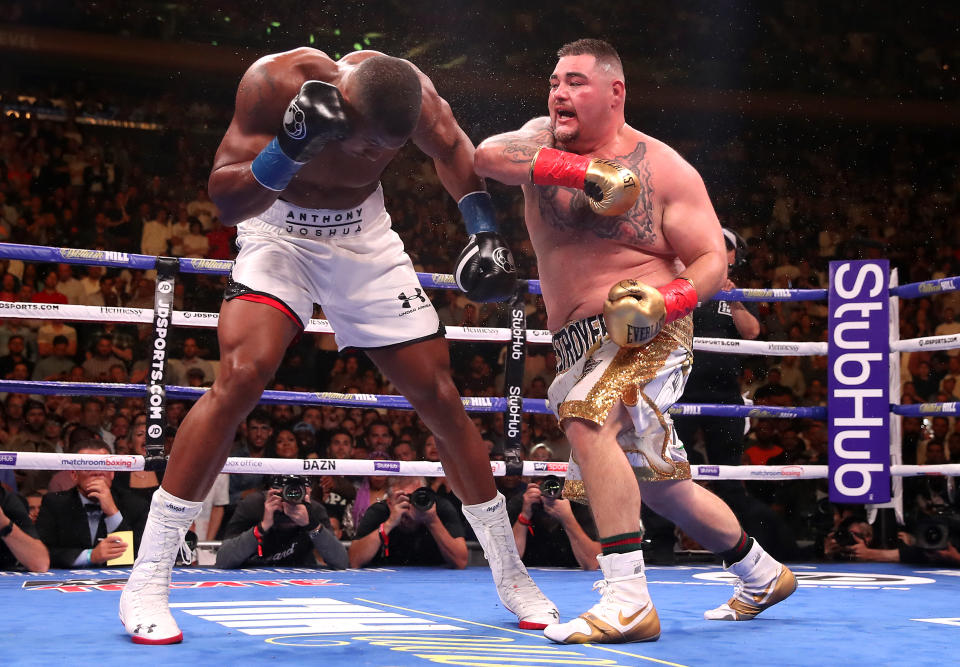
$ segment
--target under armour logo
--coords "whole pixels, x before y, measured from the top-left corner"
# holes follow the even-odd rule
[[[403,292],[400,293],[397,298],[401,301],[402,308],[407,309],[411,308],[410,302],[413,300],[419,299],[421,303],[426,303],[427,299],[423,294],[421,288],[415,288],[415,294],[408,296]]]
[[[156,624],[151,624],[147,627],[146,632],[147,634],[151,633],[156,628]],[[142,630],[143,626],[142,624],[138,624],[134,630],[134,634],[140,634]]]

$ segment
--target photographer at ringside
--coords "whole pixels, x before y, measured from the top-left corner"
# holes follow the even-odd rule
[[[840,522],[836,529],[827,535],[824,544],[824,556],[838,560],[868,562],[889,562],[938,565],[949,567],[960,567],[960,516],[948,507],[943,507],[940,512],[918,522],[912,530],[898,532],[897,546],[893,548],[878,548],[871,546],[874,542],[873,527],[860,516],[851,516]]]
[[[349,548],[350,566],[356,568],[367,566],[404,565],[422,566],[443,565],[458,569],[466,568],[468,560],[468,551],[464,535],[464,527],[457,511],[447,499],[439,496],[428,487],[423,477],[406,477],[390,476],[387,483],[387,499],[371,504],[357,525],[356,536]]]
[[[571,502],[561,497],[563,481],[554,476],[545,476],[535,483],[529,483],[524,493],[509,499],[507,508],[518,550],[525,565],[529,567],[535,566],[578,567],[589,571],[598,569],[597,555],[602,551],[590,509],[585,505]]]
[[[344,569],[349,565],[346,550],[331,530],[327,513],[322,504],[312,500],[308,480],[298,476],[275,476],[269,480],[267,489],[248,494],[239,503],[225,531],[225,536],[216,558],[216,567],[229,569],[245,566],[293,566],[310,567],[322,564],[334,569]],[[319,564],[314,551],[323,561]]]

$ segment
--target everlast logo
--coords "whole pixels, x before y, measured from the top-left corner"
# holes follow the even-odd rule
[[[661,330],[659,323],[655,326],[647,326],[639,327],[627,324],[627,335],[626,342],[641,344],[653,338]]]

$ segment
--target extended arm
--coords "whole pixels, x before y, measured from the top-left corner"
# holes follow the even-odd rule
[[[438,176],[445,189],[458,202],[466,195],[472,192],[485,190],[484,183],[474,170],[474,145],[457,122],[448,103],[440,97],[429,78],[420,73],[423,92],[420,120],[412,138],[415,144],[432,159]]]
[[[474,162],[478,175],[488,177],[508,185],[525,185],[530,183],[530,164],[541,147],[553,147],[555,143],[549,117],[539,117],[531,120],[518,130],[492,136],[485,140],[477,147]]]

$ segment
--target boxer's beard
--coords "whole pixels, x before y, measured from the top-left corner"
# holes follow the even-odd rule
[[[556,142],[562,144],[568,144],[576,140],[579,135],[579,127],[571,130],[566,129],[558,130],[555,121],[552,128]]]

